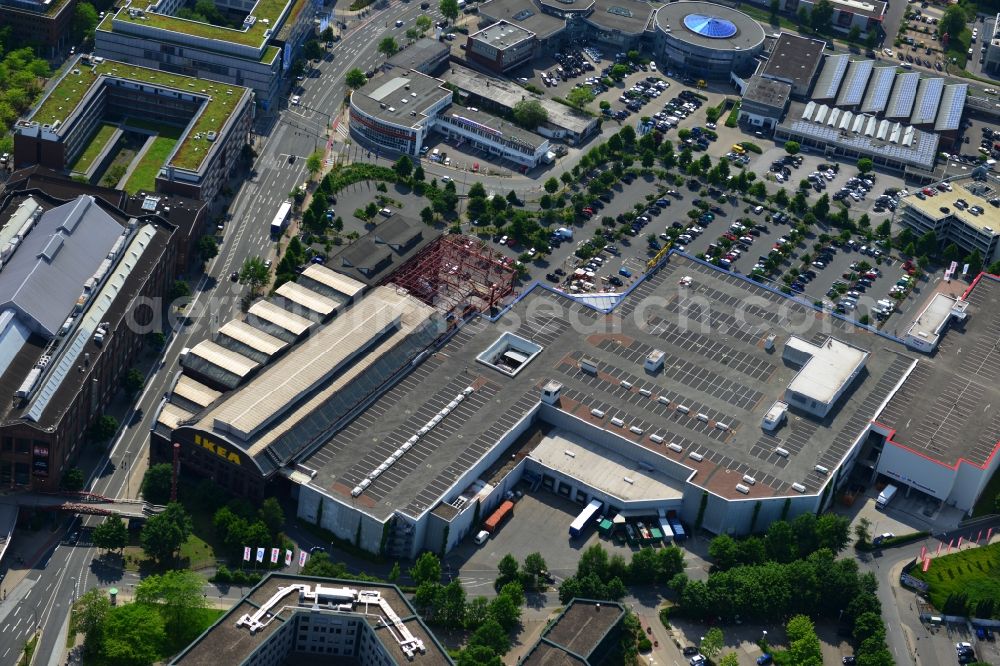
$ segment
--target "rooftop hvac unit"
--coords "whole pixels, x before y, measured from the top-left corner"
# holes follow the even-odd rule
[[[650,440],[657,444],[662,444],[664,440],[662,436],[655,434],[654,435],[650,435]]]
[[[799,483],[793,483],[792,486],[793,489],[800,493],[804,493],[806,490],[806,488],[803,484]]]
[[[755,478],[749,475],[745,475],[741,478],[746,484],[751,485],[755,485],[756,482]]]
[[[591,412],[592,415],[598,418],[603,419],[605,415],[605,412],[601,410],[597,409],[592,409]]]
[[[623,480],[627,483],[631,485],[634,484],[634,480],[632,478],[628,477],[623,477]]]
[[[694,452],[690,452],[688,457],[696,461],[700,462],[705,458],[702,454]]]
[[[677,405],[676,410],[677,411],[683,414],[688,414],[690,410],[688,406],[682,405]]]
[[[632,426],[629,428],[630,432],[631,432],[637,435],[642,435],[644,431],[636,426]]]
[[[698,413],[696,417],[697,419],[698,420],[707,423],[709,422],[709,418],[707,414],[702,413]]]
[[[667,447],[674,451],[679,453],[682,452],[683,448],[682,446],[676,443],[670,443]]]
[[[567,456],[571,458],[575,458],[577,456],[576,455],[573,451],[569,450],[565,450],[564,453]]]
[[[825,467],[821,465],[816,465],[814,469],[817,472],[824,475],[828,474],[829,472],[828,468]]]
[[[625,422],[621,419],[617,417],[613,417],[610,422],[614,425],[618,427],[623,427]]]
[[[736,490],[741,493],[744,494],[749,494],[750,489],[745,485],[741,484],[737,484],[736,486]]]
[[[786,458],[790,456],[789,451],[783,448],[778,447],[774,451],[774,453],[780,456]]]

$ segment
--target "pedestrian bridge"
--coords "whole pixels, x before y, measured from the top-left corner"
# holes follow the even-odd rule
[[[87,492],[61,492],[55,493],[33,492],[13,493],[0,496],[0,505],[14,505],[18,507],[43,510],[66,511],[74,513],[105,516],[115,515],[125,518],[142,518],[151,516],[163,511],[165,507],[151,504],[142,500],[110,498]]]

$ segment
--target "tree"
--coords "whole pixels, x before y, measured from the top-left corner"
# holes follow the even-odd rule
[[[873,161],[869,158],[860,158],[856,164],[858,171],[862,174],[866,174],[872,171],[874,167]]]
[[[858,545],[865,545],[871,542],[871,534],[872,522],[867,518],[862,516],[854,527],[854,532]]]
[[[286,521],[284,511],[277,499],[273,497],[268,497],[262,504],[258,512],[259,519],[265,524],[272,537],[276,537]]]
[[[587,87],[581,87],[579,88],[574,88],[567,93],[566,100],[569,105],[578,109],[583,110],[588,104],[592,102],[594,98],[594,94],[591,88]]]
[[[967,17],[963,8],[957,4],[949,6],[945,9],[938,25],[938,29],[939,33],[942,37],[948,35],[950,40],[954,42],[966,28]]]
[[[954,262],[958,262],[962,257],[961,251],[955,243],[949,243],[944,249],[942,253],[942,257],[947,263]]]
[[[824,31],[830,28],[834,10],[834,8],[830,0],[819,0],[812,8],[809,19],[810,26],[817,31]]]
[[[440,0],[439,4],[439,8],[443,16],[450,20],[455,20],[459,14],[459,9],[457,0]]]
[[[739,659],[737,653],[731,652],[723,656],[718,662],[718,666],[739,666]],[[777,0],[773,1],[777,3]]]
[[[367,82],[367,78],[364,72],[358,68],[353,68],[348,71],[345,77],[345,81],[348,87],[355,90],[364,86]]]
[[[427,31],[432,25],[432,21],[430,17],[422,14],[415,19],[415,25],[418,30],[422,33]]]
[[[218,245],[214,236],[206,235],[200,238],[197,245],[197,253],[203,264],[206,263],[218,255]]]
[[[348,573],[346,568],[342,563],[334,562],[330,559],[330,555],[326,551],[321,551],[311,555],[306,564],[302,569],[302,574],[312,576],[331,578],[344,578]]]
[[[188,297],[191,293],[190,287],[187,281],[181,279],[177,279],[172,284],[168,293],[169,300],[175,300]]]
[[[128,545],[129,539],[127,527],[123,520],[117,516],[110,516],[103,522],[93,529],[92,538],[94,545],[98,548],[110,551],[121,551],[124,547]]]
[[[610,73],[611,78],[616,81],[620,81],[624,79],[627,75],[629,71],[628,67],[623,64],[618,63],[612,66]]]
[[[853,631],[853,635],[856,642],[860,644],[872,636],[881,636],[884,640],[885,632],[885,625],[880,615],[873,612],[866,612],[855,618]]]
[[[317,60],[321,58],[323,54],[323,50],[316,39],[308,39],[303,45],[303,56],[308,60]]]
[[[423,583],[440,583],[441,579],[441,566],[439,558],[434,554],[430,552],[423,552],[408,572],[418,586]]]
[[[769,558],[781,563],[787,563],[796,559],[798,553],[792,528],[788,522],[779,520],[770,525],[765,536],[764,546]]]
[[[393,37],[389,36],[382,39],[378,44],[377,50],[387,58],[390,57],[399,51],[399,45]]]
[[[699,649],[707,658],[712,659],[721,652],[725,644],[724,636],[722,630],[718,627],[711,627],[700,641]]]
[[[531,575],[536,576],[547,570],[547,565],[542,555],[538,552],[534,552],[526,556],[524,562],[523,571]]]
[[[258,256],[253,256],[245,258],[238,275],[239,282],[250,287],[252,293],[256,294],[265,285],[269,282],[271,275],[271,269],[267,266],[262,258]]]
[[[709,554],[718,569],[725,570],[733,567],[740,563],[740,548],[738,543],[731,537],[725,534],[713,538],[709,545]]]
[[[789,645],[788,651],[789,663],[793,663],[799,666],[822,666],[823,662],[820,643],[815,631],[812,620],[807,615],[796,615],[789,620],[786,627]]]
[[[133,397],[140,391],[145,383],[145,377],[137,368],[131,368],[126,374],[123,383],[123,388],[128,396]]]
[[[969,276],[976,276],[982,270],[983,264],[982,256],[978,249],[974,249],[970,254],[965,257],[964,262],[969,265]]]
[[[502,660],[493,650],[486,646],[482,645],[471,645],[460,651],[458,658],[456,661],[456,666],[503,666]],[[449,0],[453,2],[456,0]]]
[[[190,569],[168,571],[161,575],[150,575],[137,584],[135,590],[135,603],[157,606],[165,620],[167,632],[176,640],[188,640],[187,635],[198,630],[197,613],[208,605],[202,590],[204,580]]]
[[[317,174],[322,170],[323,162],[323,152],[319,150],[315,150],[307,157],[306,164],[306,168],[310,175],[314,177]]]
[[[429,225],[433,224],[434,220],[434,210],[430,206],[426,206],[421,210],[420,215],[422,220],[425,224]]]
[[[502,655],[509,651],[510,647],[510,637],[498,621],[492,618],[488,618],[478,626],[470,637],[468,643],[470,645],[481,645],[489,648],[498,655]]]
[[[171,559],[184,541],[190,536],[192,529],[191,518],[180,504],[170,503],[163,512],[148,519],[140,535],[140,541],[144,552],[158,563],[162,564]]]
[[[155,607],[144,604],[132,603],[110,608],[101,626],[98,651],[95,662],[113,665],[131,665],[152,664],[160,659],[161,647],[165,644],[167,636],[163,618]]]
[[[89,438],[97,443],[106,442],[118,431],[119,423],[115,417],[110,415],[102,415],[92,424],[88,431]]]
[[[498,564],[498,576],[495,581],[494,585],[496,590],[500,590],[508,583],[518,580],[519,568],[519,564],[512,554],[508,553],[502,558]]]
[[[516,103],[512,111],[515,122],[526,129],[533,130],[548,120],[548,113],[538,100],[530,99],[525,99]]]
[[[779,0],[771,0],[769,4],[769,9],[772,21],[773,23],[777,18],[780,11],[781,1]]]
[[[100,641],[100,632],[111,609],[110,601],[103,589],[96,588],[88,591],[74,605],[77,630],[85,634],[86,646],[88,651],[92,652]]]
[[[559,188],[559,182],[553,177],[549,177],[545,182],[543,186],[546,192],[552,194],[556,192]]]
[[[70,28],[72,39],[76,42],[92,41],[94,37],[94,32],[99,20],[98,13],[92,4],[88,2],[79,2],[75,8]]]
[[[169,501],[171,492],[173,473],[171,465],[167,462],[149,466],[144,475],[140,490],[143,497],[146,501],[156,505],[166,505]]]
[[[515,190],[511,189],[506,196],[506,202],[512,206],[517,206],[521,204],[521,202]]]
[[[850,537],[849,530],[849,520],[845,517],[830,513],[825,513],[818,518],[815,523],[816,540],[819,548],[827,548],[836,553],[841,551],[847,546]]]
[[[61,482],[62,487],[66,490],[74,492],[82,490],[84,485],[85,480],[82,470],[77,467],[72,467],[64,473]]]
[[[413,163],[408,155],[401,155],[393,166],[393,168],[399,178],[404,179],[408,178],[411,174],[413,170]]]
[[[498,595],[489,604],[488,613],[489,617],[496,621],[507,631],[514,629],[520,621],[521,607],[524,598],[522,589],[519,583],[513,582],[504,586]]]
[[[319,38],[326,42],[330,42],[334,41],[335,33],[332,26],[328,26],[328,27],[324,29]]]
[[[861,29],[857,24],[853,24],[850,29],[848,36],[848,40],[855,43],[859,41],[861,34]]]
[[[387,576],[387,580],[391,583],[396,583],[401,575],[401,570],[398,561],[395,561]]]
[[[801,149],[801,146],[799,142],[789,140],[784,144],[784,148],[787,154],[791,155],[795,155],[799,153]]]

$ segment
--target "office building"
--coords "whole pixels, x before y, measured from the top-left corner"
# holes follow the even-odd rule
[[[466,54],[469,60],[489,70],[499,74],[519,66],[531,60],[537,53],[537,41],[534,34],[530,31],[505,21],[500,21],[469,35],[466,47]]]

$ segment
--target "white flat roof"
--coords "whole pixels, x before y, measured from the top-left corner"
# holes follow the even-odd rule
[[[868,352],[830,337],[820,346],[791,335],[785,343],[785,347],[810,357],[804,364],[788,386],[789,390],[817,401],[823,404],[828,404],[833,401],[837,394],[859,367],[864,364],[868,356]]]
[[[664,473],[642,469],[638,462],[569,431],[556,428],[529,453],[530,458],[553,470],[575,479],[597,490],[624,501],[637,501],[661,499],[680,499],[683,494],[682,489],[671,484],[672,480]]]
[[[954,309],[964,311],[968,303],[942,293],[936,293],[924,309],[913,322],[908,330],[907,335],[917,338],[927,343],[936,345],[942,330],[952,315]]]

